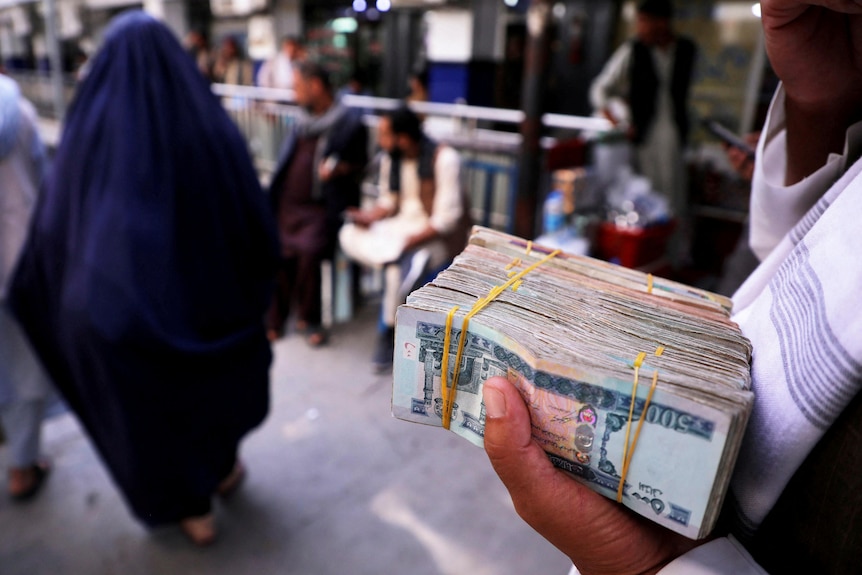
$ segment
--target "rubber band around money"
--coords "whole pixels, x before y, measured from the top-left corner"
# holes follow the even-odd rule
[[[653,275],[651,274],[647,274],[647,293],[652,294],[653,292]]]
[[[634,376],[633,381],[632,396],[626,428],[622,461],[621,475],[616,498],[617,502],[621,504],[625,483],[634,453],[649,406],[657,384],[658,376],[658,370],[654,371],[650,388],[646,397],[639,421],[630,445],[629,440],[638,384],[639,372],[641,366],[646,356],[646,352],[640,352],[637,357],[634,363]],[[661,356],[665,350],[664,346],[659,346],[653,354],[657,357]]]
[[[448,367],[449,353],[444,351],[441,366],[441,389],[444,406],[449,402],[449,389],[447,385]],[[444,350],[448,350],[451,343],[451,326],[453,321],[454,315],[460,307],[455,305],[447,314],[444,339]],[[443,413],[444,427],[448,428],[445,408]]]
[[[450,309],[447,315],[441,369],[441,394],[443,399],[442,414],[442,422],[445,429],[450,428],[452,414],[462,358],[470,319],[505,291],[521,280],[529,273],[561,253],[561,250],[555,250],[510,278],[504,284],[491,288],[488,295],[476,301],[472,308],[464,317],[459,338],[451,386],[448,383],[448,370],[451,336],[451,327],[457,307]]]

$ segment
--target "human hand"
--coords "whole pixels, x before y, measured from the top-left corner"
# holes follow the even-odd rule
[[[348,207],[345,211],[345,220],[354,224],[360,227],[367,228],[375,221],[373,215],[368,212],[355,207]]]
[[[785,185],[795,184],[814,172],[825,163],[830,153],[839,153],[843,150],[847,128],[862,118],[862,3],[854,0],[763,0],[761,6],[767,51],[774,70],[783,83],[785,94],[785,113],[787,133],[787,155]]]
[[[622,506],[582,485],[553,466],[544,451],[532,438],[529,412],[518,390],[503,377],[494,377],[485,382],[483,395],[486,411],[484,447],[495,470],[509,491],[518,514],[539,533],[569,557],[583,575],[602,575],[653,574],[671,561],[699,544],[638,516]]]
[[[806,108],[821,109],[826,106],[834,110],[857,109],[862,98],[862,3],[852,0],[763,0],[761,4],[762,20],[770,62],[784,86],[787,98]]]
[[[755,162],[752,154],[735,146],[724,144],[728,159],[735,172],[742,178],[748,182],[752,182]],[[761,132],[754,132],[745,136],[744,140],[752,149],[756,149],[757,143]]]
[[[335,163],[328,160],[324,160],[326,161],[321,162],[318,169],[318,177],[321,182],[327,182],[331,179],[334,174],[335,168]]]

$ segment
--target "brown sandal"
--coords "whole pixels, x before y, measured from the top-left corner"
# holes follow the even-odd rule
[[[18,502],[24,502],[33,498],[41,489],[50,472],[50,466],[44,462],[39,462],[23,470],[18,470],[30,474],[30,480],[23,489],[14,491],[10,490],[9,495],[12,500]]]

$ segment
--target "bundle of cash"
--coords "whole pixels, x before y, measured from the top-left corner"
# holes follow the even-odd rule
[[[531,413],[534,439],[544,448],[552,462],[588,487],[673,530],[693,539],[705,537],[716,523],[752,405],[749,368],[752,346],[729,317],[732,302],[721,296],[587,257],[556,253],[516,237],[477,227],[464,251],[430,283],[412,293],[397,312],[392,408],[394,416],[408,421],[446,427],[478,446],[483,446],[485,415],[481,386],[490,376],[505,375],[520,391]]]

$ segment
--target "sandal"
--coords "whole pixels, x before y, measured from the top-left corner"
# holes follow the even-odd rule
[[[242,484],[244,482],[246,475],[246,470],[243,464],[238,460],[226,478],[219,483],[216,490],[216,494],[223,498],[227,498],[234,494]]]
[[[9,495],[12,500],[18,502],[22,502],[30,500],[39,492],[50,472],[50,467],[46,462],[41,462],[32,465],[24,471],[30,471],[32,474],[29,484],[22,490],[14,492],[10,490]]]
[[[190,541],[197,546],[203,547],[212,544],[215,540],[217,534],[213,512],[202,516],[186,518],[180,521],[180,528]]]

